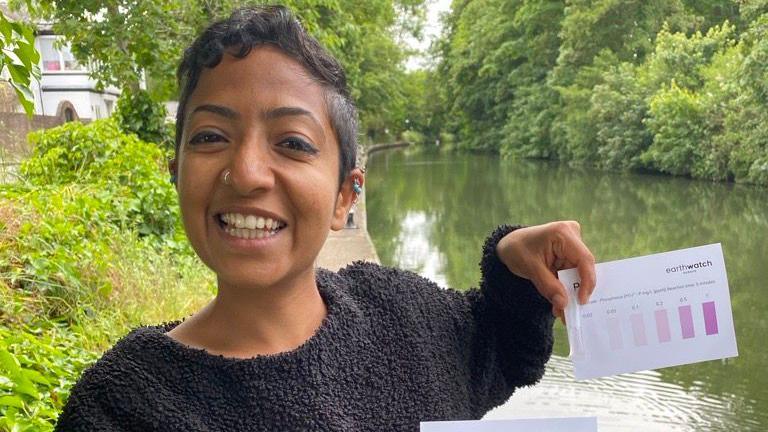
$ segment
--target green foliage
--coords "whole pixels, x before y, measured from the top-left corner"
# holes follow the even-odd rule
[[[7,430],[50,431],[69,394],[70,389],[85,368],[96,359],[96,354],[83,349],[74,335],[57,326],[46,329],[23,327],[24,331],[0,325],[0,379],[0,410],[0,429]]]
[[[441,120],[442,131],[456,134],[460,149],[498,152],[504,156],[557,159],[611,169],[650,170],[711,180],[733,180],[766,185],[768,86],[768,2],[761,0],[729,1],[629,1],[605,0],[560,2],[541,0],[479,0],[456,3],[446,21],[447,30],[437,46],[441,59],[433,80],[442,84],[439,98],[448,108],[424,106]]]
[[[120,132],[113,120],[99,120],[87,125],[75,122],[30,134],[34,154],[20,166],[22,183],[0,188],[0,199],[7,211],[20,221],[13,234],[12,241],[0,244],[0,270],[14,287],[38,292],[50,302],[49,312],[50,316],[67,315],[75,308],[79,299],[110,295],[113,286],[110,276],[110,262],[115,256],[112,246],[104,239],[117,239],[125,236],[124,231],[128,230],[146,238],[153,243],[172,247],[179,251],[188,250],[182,240],[175,192],[165,173],[166,154],[156,146]]]
[[[688,90],[679,87],[673,82],[670,89],[656,94],[651,101],[650,108],[651,118],[646,122],[654,136],[653,145],[642,155],[643,161],[663,172],[679,175],[686,175],[691,174],[703,155],[699,151],[702,141],[707,140],[707,131],[705,123],[705,108],[701,102],[700,97]]]
[[[649,114],[646,100],[649,96],[649,90],[637,77],[637,67],[630,63],[623,63],[609,69],[603,76],[604,83],[596,85],[591,96],[588,117],[594,125],[596,130],[597,162],[600,166],[611,169],[629,169],[644,167],[640,155],[650,146],[653,136],[644,123]]]
[[[652,89],[664,88],[674,81],[680,87],[692,90],[699,90],[704,84],[703,70],[710,64],[714,55],[734,45],[734,27],[727,22],[719,26],[712,27],[704,34],[697,32],[689,36],[682,33],[673,33],[666,27],[660,31],[656,39],[656,47],[643,66],[647,74],[647,81],[645,85]]]
[[[726,129],[722,139],[730,144],[733,149],[729,166],[737,180],[768,185],[768,110],[768,38],[768,11],[755,19],[746,33],[735,60],[727,63],[728,69],[723,68],[730,80],[722,79],[729,83],[730,93],[724,122]]]
[[[166,110],[162,103],[154,101],[147,91],[141,90],[134,92],[124,92],[118,100],[114,116],[121,130],[125,133],[137,135],[139,139],[147,142],[156,143],[167,149],[174,149],[174,127],[166,122]]]
[[[419,146],[423,146],[426,142],[426,137],[418,131],[411,130],[407,130],[402,133],[402,139],[407,142],[413,145]]]
[[[8,81],[13,88],[27,114],[31,116],[34,112],[34,97],[30,88],[32,79],[40,79],[40,73],[38,63],[41,58],[34,45],[34,32],[32,27],[23,23],[10,20],[0,9],[0,74],[7,70],[9,76]]]
[[[136,325],[183,317],[201,306],[211,293],[213,280],[191,251],[181,229],[174,190],[165,173],[166,154],[158,146],[139,140],[135,135],[122,133],[113,119],[87,124],[71,123],[32,135],[33,155],[23,163],[19,182],[0,185],[0,430],[50,431],[74,384],[85,367],[93,362],[103,350]]]
[[[30,133],[30,141],[33,147],[33,156],[22,163],[20,172],[34,186],[57,185],[65,186],[72,183],[93,185],[96,190],[102,191],[91,204],[84,204],[85,209],[95,209],[92,216],[105,219],[113,225],[135,229],[141,234],[161,236],[174,230],[178,219],[175,191],[168,180],[166,165],[168,154],[154,145],[140,140],[135,136],[122,133],[112,119],[94,121],[87,125],[76,122],[67,123],[56,128]]]
[[[442,60],[437,70],[438,77],[444,83],[442,99],[447,105],[446,121],[449,131],[458,135],[459,145],[466,149],[498,151],[515,154],[517,146],[525,146],[524,154],[548,155],[548,115],[536,117],[537,130],[530,132],[516,128],[517,119],[549,104],[554,93],[541,90],[540,83],[556,60],[558,43],[558,16],[562,15],[562,2],[545,0],[525,1],[484,0],[469,2],[455,9],[446,24],[448,40],[439,47]],[[529,150],[530,146],[543,147],[544,150]]]
[[[214,2],[206,0],[168,0],[131,2],[123,0],[102,0],[89,2],[41,0],[45,7],[43,16],[54,23],[54,30],[65,37],[79,63],[93,65],[92,75],[102,87],[114,85],[135,95],[139,90],[140,76],[145,75],[153,97],[159,100],[172,97],[175,92],[174,72],[184,50],[204,27],[215,19],[228,16],[233,9],[253,3],[240,0],[226,0]],[[290,7],[300,18],[304,26],[340,59],[345,68],[353,95],[357,102],[364,131],[373,140],[393,137],[406,128],[403,123],[408,109],[406,95],[402,89],[405,78],[403,67],[406,51],[397,42],[407,35],[418,35],[424,18],[423,0],[370,0],[363,7],[353,0],[285,0],[276,2]],[[139,134],[141,138],[155,142],[154,137]],[[161,138],[168,135],[160,131]]]
[[[172,78],[182,44],[189,39],[191,29],[187,28],[184,17],[190,5],[181,0],[127,2],[122,0],[78,1],[67,1],[41,0],[43,17],[54,23],[53,31],[65,36],[73,54],[81,64],[89,64],[92,76],[102,88],[111,85],[137,90],[142,73],[155,77]]]
[[[105,222],[110,212],[108,200],[99,199],[106,194],[97,188],[82,189],[70,186],[12,192],[3,191],[2,203],[7,212],[18,215],[20,222],[7,237],[0,250],[0,257],[3,263],[0,269],[4,278],[12,287],[37,293],[45,298],[47,314],[53,317],[70,315],[76,307],[78,300],[88,299],[97,294],[108,295],[112,286],[107,276],[108,264],[114,257],[103,238],[114,238],[118,231]]]

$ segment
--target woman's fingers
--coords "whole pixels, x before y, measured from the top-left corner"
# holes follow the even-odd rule
[[[576,267],[582,280],[579,292],[579,302],[585,304],[595,288],[595,279],[594,257],[582,240],[580,225],[574,221],[564,221],[515,230],[501,239],[497,245],[497,254],[510,271],[533,282],[540,294],[549,300],[555,308],[564,309],[568,302],[567,291],[557,278],[557,270]]]
[[[564,325],[568,326],[567,325],[564,309],[560,309],[553,306],[552,309],[552,313],[555,317],[560,319]]]
[[[585,304],[594,290],[596,284],[595,265],[595,259],[593,255],[581,239],[580,230],[580,225],[576,222],[565,222],[570,229],[570,233],[564,236],[564,244],[562,249],[563,257],[568,263],[572,264],[571,268],[576,267],[580,277],[581,281],[578,298],[580,304]]]
[[[567,294],[561,282],[553,275],[549,269],[542,265],[538,270],[535,277],[531,279],[534,284],[542,295],[549,300],[553,307],[560,309],[565,309],[567,302]]]

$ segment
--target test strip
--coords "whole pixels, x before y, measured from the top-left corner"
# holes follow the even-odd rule
[[[671,339],[671,335],[668,315],[666,309],[661,309],[654,312],[657,333],[658,339],[660,343],[669,342]]]
[[[690,305],[687,305],[678,307],[681,328],[682,334],[683,339],[689,339],[695,337],[691,307]]]
[[[714,300],[713,301],[702,303],[705,325],[705,331],[707,335],[711,335],[718,334],[718,326]]]
[[[633,336],[634,346],[642,346],[647,345],[647,341],[644,324],[643,317],[641,313],[635,313],[630,316],[631,325],[632,325]]]

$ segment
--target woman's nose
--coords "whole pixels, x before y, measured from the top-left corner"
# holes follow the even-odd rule
[[[249,195],[257,192],[271,189],[274,185],[275,179],[268,146],[264,140],[252,139],[248,139],[238,145],[232,155],[232,160],[230,166],[231,172],[228,184],[241,195]]]

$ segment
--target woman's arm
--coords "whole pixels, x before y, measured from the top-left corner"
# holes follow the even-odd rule
[[[504,225],[496,229],[486,241],[481,262],[482,277],[479,290],[473,290],[467,293],[475,326],[470,336],[471,354],[469,359],[470,387],[474,399],[473,407],[478,417],[506,400],[518,387],[535,384],[544,375],[544,367],[551,354],[553,343],[552,327],[554,319],[553,312],[561,314],[566,302],[566,292],[555,276],[559,268],[578,267],[585,282],[583,301],[594,288],[594,259],[582,242],[575,223],[560,222],[528,228]]]

